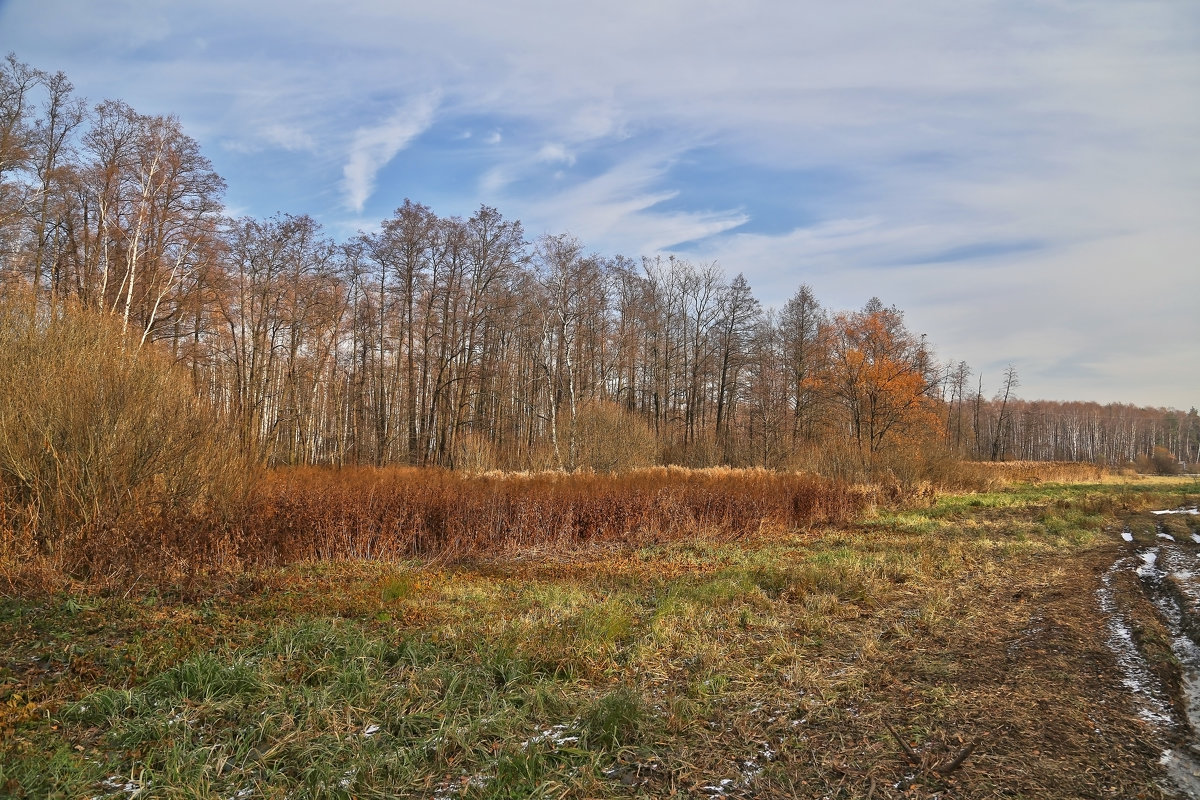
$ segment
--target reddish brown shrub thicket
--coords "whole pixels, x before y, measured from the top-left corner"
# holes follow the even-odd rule
[[[865,493],[815,476],[754,470],[654,468],[618,474],[496,473],[469,475],[436,469],[358,468],[339,470],[301,469],[274,471],[257,491],[235,547],[241,560],[276,562],[310,559],[433,557],[457,558],[545,547],[569,548],[595,542],[646,543],[696,536],[743,537],[771,527],[799,527],[844,521],[866,505]]]
[[[70,563],[90,563],[89,582],[113,583],[173,581],[215,569],[223,571],[312,560],[435,558],[457,559],[539,549],[571,549],[595,543],[645,544],[697,537],[724,539],[745,537],[764,531],[846,521],[869,502],[863,490],[815,476],[762,470],[690,469],[669,467],[615,474],[567,473],[490,473],[474,475],[429,468],[280,469],[266,474],[247,494],[238,511],[228,506],[209,514],[150,515],[122,530],[110,528],[103,537],[74,537]],[[53,564],[28,552],[15,563],[10,554],[0,562],[0,576],[12,589],[18,573],[40,573],[55,581]]]

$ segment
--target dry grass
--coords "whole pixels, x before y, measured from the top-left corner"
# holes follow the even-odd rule
[[[946,475],[943,484],[945,489],[952,490],[990,491],[1021,483],[1068,483],[1099,482],[1112,472],[1101,465],[1086,462],[1030,461],[1009,461],[1005,462],[963,462],[956,465],[952,473]]]
[[[253,485],[239,503],[136,517],[137,523],[107,529],[104,537],[76,537],[60,548],[56,558],[0,544],[0,579],[7,579],[9,593],[24,594],[59,585],[73,573],[58,568],[63,561],[104,566],[76,576],[98,586],[120,587],[133,581],[163,584],[198,578],[211,571],[227,572],[306,561],[425,558],[457,560],[530,550],[566,551],[599,544],[644,544],[703,538],[732,540],[766,531],[844,522],[865,510],[871,492],[813,476],[755,470],[654,468],[619,474],[565,473],[490,473],[475,475],[432,469],[395,468],[301,469],[273,470]]]

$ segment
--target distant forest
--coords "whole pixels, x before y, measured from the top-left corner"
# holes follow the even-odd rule
[[[335,242],[309,215],[230,219],[223,205],[224,182],[176,117],[141,114],[119,99],[92,105],[75,95],[66,76],[39,71],[10,56],[0,66],[0,287],[6,304],[26,303],[40,320],[68,314],[104,314],[126,334],[125,347],[166,352],[196,393],[231,422],[246,453],[265,464],[411,464],[476,469],[616,469],[656,463],[804,468],[848,476],[954,459],[1082,460],[1165,470],[1200,461],[1200,418],[1196,412],[1079,402],[1030,402],[1018,399],[1019,375],[1013,367],[987,388],[965,362],[939,362],[930,343],[907,327],[902,311],[873,298],[856,311],[826,309],[806,284],[779,308],[764,308],[742,275],[677,258],[602,256],[566,233],[528,239],[519,222],[483,205],[468,219],[440,216],[421,203],[407,201],[374,232]]]

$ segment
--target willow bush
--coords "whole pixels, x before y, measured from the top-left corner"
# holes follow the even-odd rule
[[[186,528],[186,521],[203,519],[211,526],[219,504],[237,496],[248,475],[233,440],[208,407],[194,395],[190,379],[161,354],[122,334],[118,319],[77,308],[38,312],[31,303],[10,296],[0,303],[0,439],[0,535],[4,536],[0,556],[9,568],[36,561],[76,574],[98,567],[117,569],[129,562],[195,546],[198,530]]]

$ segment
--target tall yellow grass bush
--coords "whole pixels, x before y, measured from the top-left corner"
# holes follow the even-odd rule
[[[73,574],[88,574],[95,569],[118,570],[132,562],[192,548],[194,532],[183,520],[215,520],[220,503],[237,496],[247,474],[222,426],[192,392],[190,380],[161,355],[123,335],[116,320],[80,309],[36,310],[31,304],[10,296],[0,303],[0,438],[0,557],[7,569],[31,568],[36,562]]]
[[[630,413],[615,404],[598,402],[581,408],[575,421],[576,465],[600,472],[615,472],[648,467],[654,464],[658,449],[654,432],[640,415]]]

